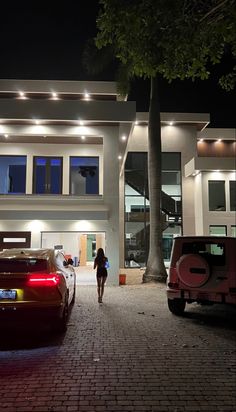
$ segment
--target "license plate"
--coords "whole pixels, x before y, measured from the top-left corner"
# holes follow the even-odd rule
[[[8,289],[9,290],[0,290],[0,299],[2,299],[15,300],[16,298],[17,292],[16,290],[12,290]]]

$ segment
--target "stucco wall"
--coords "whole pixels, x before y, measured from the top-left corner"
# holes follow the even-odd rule
[[[27,155],[27,193],[32,193],[32,188],[33,156],[38,155],[52,155],[63,156],[63,194],[69,194],[69,156],[89,156],[100,156],[100,192],[103,196],[103,202],[108,210],[108,220],[100,220],[92,219],[88,221],[78,220],[74,221],[69,218],[61,220],[46,220],[42,221],[34,220],[20,220],[17,214],[17,203],[15,207],[14,219],[9,220],[6,215],[7,211],[4,211],[4,221],[1,217],[1,206],[0,209],[0,231],[31,231],[32,235],[32,247],[41,247],[41,231],[72,231],[105,232],[106,240],[106,253],[110,260],[109,279],[109,284],[118,284],[119,264],[119,164],[118,155],[119,133],[118,127],[104,127],[92,129],[92,134],[103,137],[103,145],[69,145],[65,144],[61,145],[47,144],[10,144],[4,143],[0,144],[0,154],[13,155]],[[53,204],[49,201],[45,209],[53,209]],[[30,208],[29,202],[26,207]],[[64,209],[67,210],[66,204]]]

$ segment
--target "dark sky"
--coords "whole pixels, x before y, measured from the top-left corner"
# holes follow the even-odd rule
[[[44,1],[22,1],[15,4],[9,0],[1,5],[0,50],[1,61],[0,68],[0,79],[44,79],[67,80],[114,80],[114,71],[110,70],[96,76],[92,76],[85,72],[81,62],[82,52],[87,39],[96,36],[96,18],[98,11],[98,1],[92,0],[72,0],[56,2]],[[162,81],[160,91],[161,111],[194,112],[206,112],[211,114],[211,127],[236,127],[236,92],[225,92],[217,84],[217,75],[224,70],[225,66],[229,66],[232,62],[226,62],[219,66],[210,80],[206,81],[175,81],[169,85],[166,81]],[[129,100],[136,100],[138,111],[148,111],[149,81],[137,80],[132,83]]]

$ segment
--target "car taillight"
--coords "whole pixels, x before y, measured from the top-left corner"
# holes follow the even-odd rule
[[[173,288],[177,288],[179,287],[178,278],[177,272],[175,267],[170,267],[169,272],[168,283],[168,287]]]
[[[51,274],[35,273],[31,273],[28,277],[27,281],[30,286],[56,286],[59,284],[60,280],[60,276],[57,274]]]

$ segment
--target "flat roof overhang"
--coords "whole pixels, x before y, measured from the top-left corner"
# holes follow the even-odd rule
[[[117,86],[116,82],[102,81],[78,81],[56,80],[31,80],[9,79],[0,79],[0,93],[19,93],[21,92],[33,94],[39,93],[40,94],[48,94],[52,93],[65,94],[83,94],[86,92],[90,94],[105,95],[118,95],[117,90]]]
[[[226,157],[222,158],[216,157],[193,157],[185,166],[185,177],[194,176],[200,173],[201,172],[214,172],[218,171],[222,172],[226,171],[230,172],[234,172],[236,168],[235,158],[233,157]]]
[[[36,121],[40,122],[73,122],[79,124],[80,121],[86,122],[107,123],[125,123],[135,121],[136,111],[136,102],[98,101],[86,101],[64,100],[28,100],[6,99],[0,99],[0,119],[3,123],[32,122]]]
[[[109,207],[105,204],[102,195],[80,196],[82,197],[67,195],[55,195],[51,196],[43,195],[44,196],[36,195],[29,195],[0,195],[0,219],[5,220],[105,220],[107,221],[109,217]]]
[[[175,125],[192,125],[196,127],[198,131],[202,130],[209,124],[210,120],[210,115],[207,113],[179,113],[165,112],[161,112],[161,121],[162,125],[168,125],[166,126]],[[138,112],[136,115],[136,122],[140,125],[145,124],[143,125],[148,124],[148,112]]]
[[[1,220],[68,220],[66,221],[73,220],[78,220],[76,221],[85,220],[101,220],[108,221],[108,212],[102,211],[70,211],[68,214],[68,211],[49,211],[35,210],[27,211],[19,210],[15,211],[7,210],[0,210],[0,214]]]

